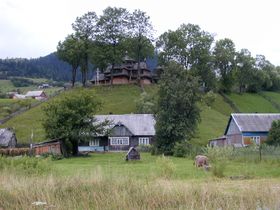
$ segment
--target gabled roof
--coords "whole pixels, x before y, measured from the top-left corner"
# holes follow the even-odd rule
[[[5,147],[9,146],[11,141],[13,141],[13,137],[15,140],[15,135],[13,131],[11,129],[7,128],[2,128],[4,129],[0,129],[0,146],[4,146]]]
[[[240,131],[241,132],[267,132],[270,130],[272,122],[276,120],[280,120],[280,114],[276,113],[232,113],[229,120],[225,131],[225,136],[227,132],[228,131],[231,120],[234,120]]]
[[[43,95],[44,91],[28,91],[25,96],[28,97],[37,97],[41,96],[42,93]]]
[[[111,127],[113,127],[118,124],[120,123],[127,127],[130,132],[134,135],[140,136],[141,135],[147,136],[151,136],[155,135],[155,127],[154,129],[155,124],[155,120],[152,114],[126,114],[122,115],[96,115],[95,118],[100,122],[107,120],[111,121],[112,123]]]

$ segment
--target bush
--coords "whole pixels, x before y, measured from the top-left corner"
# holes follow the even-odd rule
[[[197,154],[201,154],[203,147],[196,145],[194,145],[186,141],[182,142],[177,142],[174,147],[173,151],[173,155],[176,157],[187,157],[187,156],[191,158],[195,157]]]
[[[51,153],[45,153],[41,154],[41,157],[45,158],[49,158],[49,157],[53,160],[60,160],[64,158],[64,156],[59,154]]]
[[[224,173],[226,166],[225,168],[226,164],[223,162],[219,162],[221,163],[217,163],[211,166],[211,170],[213,175],[216,177],[221,178],[225,176]]]
[[[32,157],[29,157],[26,156],[22,157],[0,157],[0,170],[11,170],[15,171],[19,173],[30,174],[43,174],[41,173],[49,172],[51,169],[51,165],[48,159],[44,160]]]
[[[137,151],[142,152],[151,152],[152,151],[152,147],[154,146],[150,145],[145,145],[141,144],[136,147]]]
[[[233,158],[234,154],[234,147],[230,146],[226,147],[211,147],[207,146],[209,147],[204,148],[204,155],[206,155],[209,159],[210,160],[214,162],[224,160],[229,160]]]
[[[160,176],[161,176],[168,179],[171,178],[175,171],[175,166],[171,159],[162,155],[162,156],[158,158],[156,162],[160,169]]]
[[[33,85],[34,83],[33,81],[25,78],[12,78],[11,81],[15,87],[25,87]]]

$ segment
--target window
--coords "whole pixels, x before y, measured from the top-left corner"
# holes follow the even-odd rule
[[[142,145],[140,144],[145,145],[149,145],[150,143],[149,142],[149,138],[147,137],[140,137],[139,140],[139,145]]]
[[[253,136],[252,135],[251,140],[257,144],[258,146],[260,143],[260,136]]]
[[[129,145],[129,137],[112,137],[108,138],[110,139],[110,144],[113,145]]]
[[[99,146],[99,139],[96,139],[92,140],[89,142],[89,146]]]

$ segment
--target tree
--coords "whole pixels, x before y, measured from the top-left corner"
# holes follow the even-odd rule
[[[185,140],[190,140],[193,136],[196,130],[198,122],[200,118],[200,112],[197,103],[200,98],[198,90],[198,79],[192,76],[179,64],[172,62],[165,69],[164,73],[162,74],[159,86],[156,119],[156,147],[160,153],[172,154],[173,148],[176,142],[181,142]]]
[[[236,67],[235,74],[236,80],[238,84],[240,93],[244,92],[247,88],[252,80],[252,76],[254,72],[254,68],[255,62],[254,58],[252,57],[250,51],[246,49],[241,49],[241,51],[237,53],[236,60]]]
[[[268,137],[266,143],[269,145],[280,146],[280,120],[275,120],[277,121],[273,121],[272,124],[271,129],[269,131]]]
[[[153,37],[152,35],[153,29],[152,25],[150,21],[150,17],[146,15],[146,13],[139,10],[135,10],[130,16],[129,33],[130,39],[131,37],[130,42],[129,49],[131,49],[133,57],[138,62],[137,71],[137,82],[139,86],[141,81],[140,74],[141,74],[140,69],[140,61],[145,59],[148,55],[149,56],[153,55],[154,49],[152,42]]]
[[[95,12],[88,12],[81,17],[77,17],[75,21],[72,25],[73,30],[75,31],[75,35],[82,41],[83,45],[83,49],[80,64],[82,75],[82,81],[84,87],[86,84],[88,70],[89,62],[89,54],[91,50],[90,47],[90,43],[95,39],[97,32],[97,26],[98,18]]]
[[[58,98],[56,98],[48,102],[46,106],[43,107],[43,111],[45,115],[43,126],[47,134],[47,138],[54,139],[61,139],[66,147],[67,154],[78,155],[78,143],[82,140],[87,140],[88,135],[93,135],[104,132],[106,126],[108,122],[101,123],[97,123],[95,117],[94,119],[94,114],[100,109],[101,105],[100,103],[92,93],[91,91],[83,89],[84,90],[78,89],[65,94]]]
[[[111,79],[111,86],[113,82],[113,74],[112,74],[116,64],[120,62],[124,56],[125,50],[122,42],[128,35],[128,13],[126,9],[123,8],[109,7],[104,10],[102,15],[99,20],[98,25],[98,31],[97,42],[101,42],[100,46],[106,46],[105,50],[105,56],[102,58],[111,63],[110,71]]]
[[[80,64],[83,51],[83,44],[74,34],[67,36],[65,40],[63,42],[59,42],[57,48],[57,56],[62,60],[68,63],[72,66],[72,87],[74,87],[76,79],[76,73],[78,68]]]
[[[213,54],[214,54],[214,65],[216,70],[217,70],[220,77],[220,85],[219,89],[223,92],[230,92],[232,87],[234,83],[233,73],[235,66],[235,57],[236,53],[235,50],[235,46],[232,40],[226,38],[218,41],[216,43]]]
[[[190,70],[193,75],[200,77],[202,83],[207,91],[211,89],[215,86],[215,76],[212,64],[211,46],[214,40],[212,35],[200,29],[199,25],[187,24],[183,24],[175,31],[170,31],[166,32],[159,37],[159,41],[157,42],[157,46],[161,51],[159,55],[160,59],[163,64],[167,63],[170,61],[175,61],[183,66],[186,70]]]

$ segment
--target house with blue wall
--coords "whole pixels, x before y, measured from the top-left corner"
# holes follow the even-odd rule
[[[96,122],[101,122],[108,121],[111,123],[108,127],[109,132],[90,137],[86,142],[79,144],[79,152],[98,151],[127,151],[131,147],[135,147],[139,145],[148,145],[153,144],[155,135],[155,120],[153,114],[124,114],[122,115],[95,115]]]
[[[242,147],[247,146],[254,143],[259,144],[266,140],[273,121],[280,120],[280,114],[274,113],[233,113],[230,117],[227,125],[225,130],[223,138],[219,138],[210,140],[209,143],[210,146],[223,146],[232,145],[236,147]]]

